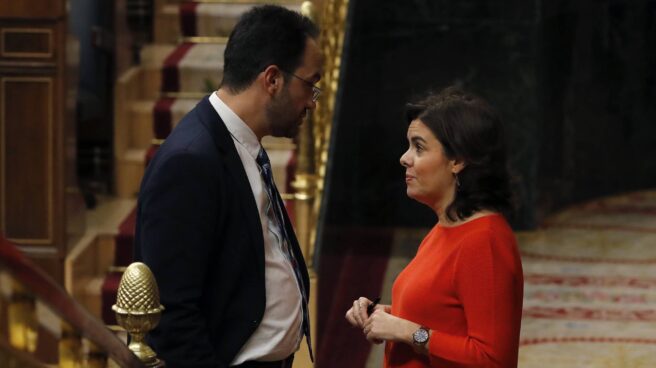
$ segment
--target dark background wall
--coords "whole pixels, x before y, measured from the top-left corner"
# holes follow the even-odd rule
[[[355,297],[379,295],[394,235],[393,226],[432,227],[436,220],[431,210],[406,197],[404,171],[398,160],[406,148],[406,123],[403,117],[403,104],[419,93],[456,84],[481,95],[498,108],[506,125],[509,147],[510,166],[516,177],[515,191],[520,205],[512,223],[517,230],[537,227],[546,216],[572,203],[615,193],[656,187],[656,0],[451,0],[407,0],[403,1],[351,0],[351,19],[343,63],[341,93],[337,108],[324,209],[317,246],[319,278],[318,367],[363,367],[370,346],[344,322],[344,312]]]
[[[114,66],[114,47],[115,35],[113,26],[115,2],[96,0],[70,0],[69,4],[69,27],[79,42],[79,55],[78,66],[79,80],[76,105],[77,165],[77,177],[80,188],[83,193],[88,207],[92,207],[96,204],[92,193],[108,193],[112,174],[111,164],[113,157],[112,151],[113,141],[113,96]]]
[[[539,201],[533,207],[539,218],[546,213],[570,203],[609,194],[656,187],[656,1],[551,1],[544,4],[542,20],[540,85],[539,85],[542,132],[537,138],[540,145],[537,188]]]
[[[352,0],[351,25],[344,62],[343,89],[337,116],[327,195],[326,226],[432,226],[436,220],[432,212],[406,197],[403,170],[397,161],[406,148],[403,105],[411,98],[428,90],[456,84],[483,96],[499,109],[506,123],[510,154],[510,165],[517,178],[516,191],[520,205],[513,223],[516,228],[533,228],[548,214],[571,203],[609,194],[656,186],[656,0],[485,1],[453,1],[431,0],[396,1]]]

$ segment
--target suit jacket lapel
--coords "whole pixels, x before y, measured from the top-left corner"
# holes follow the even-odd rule
[[[251,243],[255,251],[258,272],[264,273],[264,243],[261,224],[257,207],[253,193],[241,160],[238,154],[232,138],[224,123],[211,104],[207,96],[197,104],[197,110],[200,117],[200,121],[207,129],[210,133],[219,151],[225,159],[224,162],[235,184],[230,190],[240,198],[242,214],[248,227],[252,231],[248,231],[251,237]]]

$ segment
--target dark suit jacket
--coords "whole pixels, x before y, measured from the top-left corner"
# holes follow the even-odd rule
[[[148,340],[153,348],[169,367],[194,366],[226,367],[258,326],[264,313],[265,297],[264,248],[262,229],[255,201],[245,171],[228,130],[206,96],[174,129],[148,166],[141,185],[138,205],[135,246],[135,259],[146,263],[153,272],[159,287],[161,302],[165,309],[158,327],[149,334]],[[301,267],[305,285],[309,285],[308,274],[293,230],[285,213],[293,250]]]

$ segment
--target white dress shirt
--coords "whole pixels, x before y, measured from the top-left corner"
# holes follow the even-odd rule
[[[284,359],[298,350],[302,336],[302,323],[301,296],[298,284],[291,264],[287,258],[280,243],[279,230],[272,211],[266,212],[270,203],[256,160],[262,146],[254,133],[239,116],[232,111],[216,94],[212,93],[209,100],[225,124],[231,135],[249,181],[257,206],[263,234],[264,244],[266,307],[261,323],[244,345],[230,365],[237,365],[247,361],[275,361]]]

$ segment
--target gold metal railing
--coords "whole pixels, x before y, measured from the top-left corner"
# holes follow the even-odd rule
[[[330,139],[339,79],[349,0],[323,0],[320,12],[316,12],[314,7],[310,1],[303,2],[302,12],[319,23],[321,29],[320,42],[320,47],[325,58],[324,72],[320,84],[323,91],[319,98],[316,108],[310,118],[308,124],[303,125],[299,134],[298,157],[298,167],[295,180],[292,185],[299,199],[307,205],[308,222],[300,232],[299,238],[308,252],[306,256],[311,265],[314,252],[314,245],[316,241],[316,233],[323,194]]]
[[[316,342],[317,300],[317,290],[318,280],[314,265],[314,257],[319,217],[322,202],[332,124],[339,79],[349,0],[318,0],[314,2],[307,1],[302,4],[301,12],[318,23],[321,30],[319,44],[325,58],[324,71],[320,84],[323,91],[319,98],[316,108],[306,123],[301,128],[298,138],[298,164],[295,179],[292,183],[296,226],[296,232],[310,273],[310,317],[313,328],[313,341]],[[295,367],[312,366],[306,361],[299,360]]]

